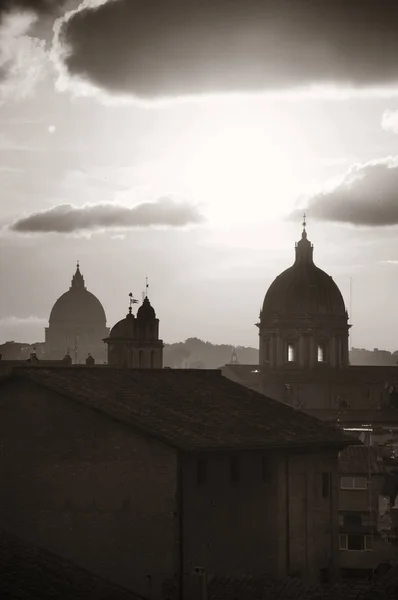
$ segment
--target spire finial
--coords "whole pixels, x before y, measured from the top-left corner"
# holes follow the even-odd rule
[[[303,225],[302,238],[302,239],[306,239],[307,237],[306,227],[307,223],[306,219],[306,215],[304,212],[303,216],[302,227]]]
[[[148,288],[149,286],[148,281],[148,277],[145,278],[146,283],[145,288],[145,296],[147,299],[148,293]]]
[[[71,288],[76,289],[85,289],[85,284],[84,279],[80,271],[80,262],[81,261],[77,260],[76,267],[76,271],[72,278],[72,281]]]

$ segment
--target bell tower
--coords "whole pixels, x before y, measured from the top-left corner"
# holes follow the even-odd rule
[[[301,239],[295,244],[295,263],[279,275],[270,286],[265,297],[257,325],[259,333],[260,364],[262,369],[285,369],[344,368],[349,366],[348,339],[349,333],[348,316],[342,295],[338,287],[330,276],[315,265],[313,259],[313,244],[308,240],[306,228],[306,218],[304,214]]]
[[[113,366],[143,369],[158,369],[163,368],[163,342],[159,337],[159,321],[147,295],[148,284],[146,281],[146,290],[143,294],[143,301],[137,312],[136,317],[132,312],[132,305],[138,302],[131,292],[129,311],[125,318],[117,323],[111,330],[109,337],[104,340],[108,347],[108,365]]]

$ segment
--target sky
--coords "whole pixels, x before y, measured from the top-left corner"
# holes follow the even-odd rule
[[[256,324],[265,293],[274,278],[294,261],[294,244],[301,236],[302,213],[306,212],[308,237],[314,244],[314,262],[332,276],[342,291],[350,317],[352,346],[393,350],[398,348],[398,129],[398,4],[387,0],[243,0],[1,0],[0,15],[0,343],[7,341],[41,342],[54,301],[68,289],[78,260],[88,288],[101,300],[110,327],[127,313],[129,291],[139,298],[148,276],[150,299],[159,317],[161,337],[169,343],[195,336],[211,342],[258,347]]]

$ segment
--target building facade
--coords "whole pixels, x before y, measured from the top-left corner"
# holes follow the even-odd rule
[[[339,537],[340,565],[343,574],[349,577],[371,578],[378,566],[391,560],[398,560],[398,540],[395,519],[398,512],[398,472],[394,473],[394,463],[384,449],[377,446],[350,446],[341,453],[339,463],[339,523],[340,533]]]
[[[306,415],[227,380],[219,371],[156,369],[123,369],[108,366],[17,369],[0,381],[1,435],[0,475],[7,484],[0,489],[0,525],[25,540],[69,560],[90,571],[152,600],[200,599],[202,572],[209,578],[253,575],[297,576],[310,583],[333,578],[338,568],[338,453],[352,441],[346,435]]]
[[[340,462],[340,483],[350,479],[354,487],[339,489],[339,503],[341,523],[340,554],[342,568],[346,574],[359,573],[361,562],[363,573],[371,571],[388,558],[398,560],[395,538],[395,505],[398,492],[386,496],[382,502],[384,512],[391,516],[389,530],[381,534],[377,528],[379,499],[387,471],[385,464],[389,461],[388,471],[398,470],[398,367],[350,366],[348,357],[350,325],[343,297],[338,287],[330,276],[315,265],[313,257],[314,247],[308,239],[305,221],[301,239],[295,246],[295,263],[275,279],[266,293],[257,326],[259,330],[259,366],[228,364],[222,369],[225,376],[261,393],[348,431],[367,444],[363,451],[368,458],[363,460],[360,473],[346,473],[348,461],[343,457]],[[384,455],[383,464],[368,460],[377,449]],[[356,481],[363,482],[363,489],[355,488]],[[349,514],[351,503],[354,514]]]

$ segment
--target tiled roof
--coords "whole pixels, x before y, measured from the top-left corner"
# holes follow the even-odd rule
[[[369,472],[373,474],[385,474],[385,467],[382,458],[381,450],[373,446],[354,445],[344,449],[339,456],[339,469],[340,473],[358,474],[365,474]]]
[[[299,579],[290,577],[282,579],[277,579],[270,576],[266,576],[259,578],[244,577],[240,579],[234,579],[225,577],[215,578],[209,583],[209,600],[398,600],[398,565],[391,567],[374,582],[365,580],[361,581],[351,581],[341,582],[329,585],[307,585]]]
[[[225,577],[213,579],[209,585],[209,600],[362,600],[362,594],[368,592],[371,586],[368,582],[344,582],[325,586],[317,585],[308,585],[297,578],[289,577],[281,579],[277,579],[270,576],[264,576],[260,578],[245,577],[240,579],[232,579]],[[389,596],[386,600],[390,600]]]
[[[96,576],[68,561],[24,541],[16,536],[0,529],[0,597],[5,600],[19,599],[34,600],[52,600],[56,599],[69,600],[142,600],[140,596],[134,594]]]
[[[377,581],[365,592],[359,597],[359,600],[396,600],[398,597],[398,564],[393,566]]]
[[[305,409],[306,413],[326,421],[337,422],[338,420],[341,426],[358,425],[366,423],[375,426],[381,426],[388,425],[396,427],[398,420],[398,409],[393,407],[382,407],[384,408],[357,409],[359,408],[349,409]]]
[[[236,364],[230,363],[232,364],[227,364],[220,367],[223,376],[231,380],[246,386],[251,389],[258,390],[260,389],[261,380],[259,367],[255,365],[246,365]]]
[[[398,382],[398,366],[350,366],[348,368],[340,369],[326,369],[322,368],[316,369],[309,368],[305,369],[301,368],[297,368],[275,369],[265,370],[263,374],[267,381],[279,381],[283,382],[287,380],[291,383],[325,382],[334,383],[359,383],[363,384],[380,383],[384,385],[387,381],[391,383]]]
[[[132,425],[157,437],[174,446],[187,450],[231,450],[279,448],[307,448],[315,446],[339,446],[343,448],[353,441],[346,434],[299,411],[222,377],[220,370],[161,369],[157,370],[132,370],[107,367],[63,367],[46,369],[25,368],[15,369],[11,376],[26,378]]]

